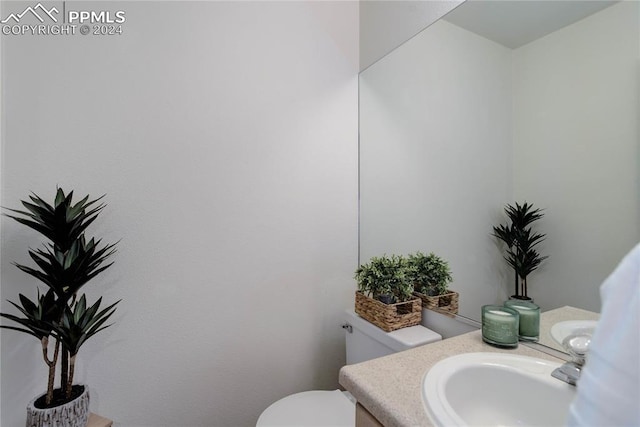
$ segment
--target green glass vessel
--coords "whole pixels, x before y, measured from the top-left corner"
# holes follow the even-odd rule
[[[482,333],[483,341],[490,344],[501,347],[508,347],[512,348],[518,346],[519,332],[519,312],[509,307],[494,305],[486,305],[482,307]]]
[[[523,341],[539,341],[540,321],[540,307],[533,303],[525,301],[509,300],[504,302],[504,306],[518,311],[519,315],[519,339]]]

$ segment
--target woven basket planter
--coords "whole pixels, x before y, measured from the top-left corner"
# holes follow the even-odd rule
[[[452,291],[443,295],[431,296],[416,292],[413,294],[421,299],[423,308],[439,311],[444,311],[453,314],[458,314],[459,298],[459,293]]]
[[[89,389],[85,384],[83,393],[78,397],[72,401],[62,405],[51,408],[43,409],[36,408],[34,404],[39,397],[32,400],[27,407],[27,416],[26,427],[86,427],[89,416]]]
[[[421,306],[421,302],[419,298],[404,302],[392,304],[385,304],[372,298],[366,296],[361,292],[357,290],[355,301],[355,312],[366,320],[387,332],[403,328],[420,324],[422,316]]]

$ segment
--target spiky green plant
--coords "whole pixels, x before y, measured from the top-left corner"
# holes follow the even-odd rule
[[[544,216],[541,209],[534,209],[532,204],[524,203],[525,204],[506,205],[505,212],[510,220],[510,224],[501,224],[493,229],[493,236],[505,243],[506,249],[505,259],[514,270],[515,276],[515,298],[528,299],[527,276],[538,268],[542,262],[549,257],[540,255],[535,247],[545,239],[545,234],[533,232],[531,225]]]
[[[83,344],[91,337],[111,325],[103,325],[115,311],[115,306],[120,302],[118,301],[98,312],[103,298],[99,298],[92,306],[87,307],[86,298],[84,293],[77,302],[71,306],[66,306],[60,322],[54,323],[54,331],[57,337],[68,352],[69,356],[69,371],[65,390],[70,392],[72,386],[74,374],[76,356]]]
[[[8,209],[12,214],[5,215],[38,232],[48,239],[41,248],[27,251],[35,266],[13,263],[17,268],[38,280],[48,287],[47,293],[41,295],[39,289],[36,303],[20,293],[20,304],[9,301],[23,316],[0,312],[0,316],[15,322],[20,326],[0,325],[0,327],[19,331],[36,337],[41,341],[43,357],[49,369],[49,376],[45,404],[51,405],[54,392],[55,369],[60,355],[60,387],[67,399],[71,398],[75,358],[81,346],[92,336],[109,326],[104,324],[115,310],[117,302],[100,311],[101,298],[88,308],[85,295],[77,298],[78,291],[87,283],[113,264],[105,263],[115,252],[115,244],[101,244],[101,240],[87,239],[85,233],[89,225],[94,222],[106,205],[99,203],[104,196],[90,201],[88,195],[74,205],[72,191],[67,194],[59,187],[52,205],[35,194],[29,195],[29,201],[22,201],[24,210]],[[55,339],[53,357],[49,357],[49,338]]]
[[[19,295],[21,305],[8,301],[21,312],[24,317],[20,317],[7,313],[0,313],[1,316],[17,323],[22,327],[16,327],[8,325],[1,325],[0,327],[18,331],[34,336],[41,342],[43,358],[48,367],[48,382],[46,399],[47,405],[53,400],[53,395],[55,376],[55,370],[58,359],[60,344],[56,341],[53,357],[49,358],[48,350],[49,338],[52,334],[55,324],[61,317],[60,307],[56,302],[54,293],[51,289],[45,294],[41,295],[38,289],[38,295],[37,302],[34,302],[22,294]]]

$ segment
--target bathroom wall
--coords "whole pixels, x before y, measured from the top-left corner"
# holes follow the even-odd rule
[[[498,207],[509,201],[511,193],[511,50],[446,22],[439,21],[362,73],[360,79],[360,186],[361,190],[360,243],[360,258],[363,262],[374,256],[433,251],[449,261],[454,277],[451,290],[465,289],[460,299],[460,312],[469,317],[479,317],[479,306],[507,298],[506,288],[498,278],[507,273],[499,250],[487,250],[492,246],[491,227],[500,220]]]
[[[110,242],[121,239],[113,267],[85,288],[91,301],[101,295],[109,302],[122,298],[112,327],[89,341],[78,356],[77,380],[90,385],[93,411],[116,420],[118,426],[252,426],[263,408],[287,394],[314,388],[336,388],[338,370],[344,363],[344,342],[340,314],[353,304],[353,272],[357,264],[357,119],[358,7],[357,2],[74,2],[73,7],[94,10],[119,8],[127,13],[122,36],[2,36],[2,206],[14,207],[32,191],[51,199],[57,185],[96,197],[106,192],[107,209],[90,231]],[[25,404],[45,387],[46,378],[37,340],[9,331],[2,331],[1,426],[24,425]],[[16,299],[19,292],[35,296],[34,282],[9,264],[14,261],[28,263],[27,247],[38,247],[41,237],[2,217],[1,272],[2,311],[11,310],[5,299]],[[26,8],[27,4],[3,5],[3,15],[9,7]]]
[[[440,18],[460,4],[463,0],[431,0],[427,1],[419,0],[359,0],[360,6],[360,70],[363,70]]]
[[[548,234],[543,252],[551,257],[532,278],[531,288],[542,307],[553,308],[569,304],[597,311],[600,307],[598,287],[622,258],[640,239],[640,190],[638,118],[640,114],[638,65],[640,58],[640,2],[622,2],[514,51],[514,116],[514,199],[529,200],[546,209],[546,216],[539,225]]]
[[[3,85],[1,85],[3,65],[3,42],[0,36],[0,201],[2,194],[2,185],[3,181],[2,176],[2,167],[4,156],[3,157],[2,141],[4,141],[4,128],[2,119],[4,110],[3,93]],[[2,370],[0,365],[0,425],[2,421],[2,389],[1,384],[3,383],[2,378]],[[2,263],[0,262],[0,301],[3,295],[1,283],[2,271]],[[0,222],[0,260],[2,259],[2,246],[1,242],[2,232],[2,227]],[[2,332],[0,329],[0,363],[2,360]],[[2,6],[0,3],[0,16],[2,13]]]

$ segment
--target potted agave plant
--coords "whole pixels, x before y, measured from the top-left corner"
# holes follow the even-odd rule
[[[19,293],[18,302],[8,301],[20,314],[0,313],[1,317],[14,321],[14,325],[0,325],[0,327],[25,333],[38,339],[41,343],[43,359],[48,368],[47,392],[30,402],[27,408],[27,427],[85,427],[89,416],[89,391],[87,386],[73,383],[76,358],[81,347],[88,339],[109,326],[105,323],[114,312],[119,301],[101,309],[102,297],[89,304],[85,295],[78,295],[83,286],[113,264],[104,262],[115,253],[115,244],[101,244],[100,240],[86,237],[85,233],[88,226],[95,221],[105,205],[99,202],[103,197],[89,201],[89,195],[73,204],[73,190],[67,194],[60,187],[56,193],[54,203],[50,204],[34,194],[29,197],[30,201],[21,201],[25,210],[7,209],[12,213],[7,216],[43,235],[47,239],[42,248],[28,250],[29,255],[36,267],[14,263],[17,268],[45,285],[46,291],[37,290],[37,297],[33,300]],[[55,388],[56,367],[60,365],[60,386]]]
[[[531,225],[544,216],[541,209],[534,209],[532,204],[524,203],[525,204],[506,205],[505,210],[510,222],[493,228],[493,235],[505,244],[506,250],[505,260],[514,270],[515,293],[510,299],[526,300],[533,301],[528,295],[527,276],[536,270],[547,257],[540,254],[535,247],[545,239],[545,234],[534,232]]]
[[[396,255],[386,256],[372,257],[369,262],[359,266],[355,273],[358,289],[356,296],[355,312],[359,315],[387,332],[398,329],[419,324],[421,320],[421,301],[413,296],[413,285],[409,273],[409,266],[406,258]]]
[[[433,253],[426,255],[420,252],[409,255],[408,260],[410,276],[412,282],[414,286],[415,293],[422,301],[424,308],[435,310],[444,311],[455,314],[458,312],[458,304],[459,296],[457,292],[449,290],[448,286],[453,279],[449,265],[447,261]]]

